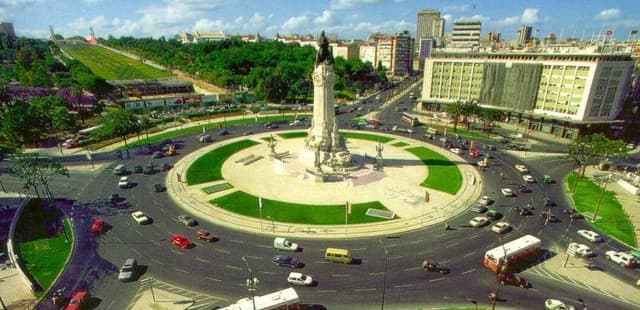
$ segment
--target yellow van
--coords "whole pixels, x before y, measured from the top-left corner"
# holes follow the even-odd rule
[[[327,248],[325,254],[325,259],[332,262],[336,262],[341,263],[348,264],[352,262],[352,258],[348,250],[344,249],[331,248]]]

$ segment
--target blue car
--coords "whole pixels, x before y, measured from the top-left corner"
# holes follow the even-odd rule
[[[285,255],[276,255],[278,256],[274,256],[272,260],[276,265],[280,266],[284,266],[292,268],[297,268],[301,266],[301,263],[297,260],[292,258],[292,257]]]

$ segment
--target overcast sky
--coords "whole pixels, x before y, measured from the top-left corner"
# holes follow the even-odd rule
[[[573,37],[589,39],[595,34],[602,34],[607,29],[614,29],[614,37],[620,40],[626,39],[632,29],[640,29],[640,1],[628,0],[539,0],[535,1],[505,0],[450,1],[438,0],[425,1],[415,0],[155,0],[0,0],[0,20],[13,22],[17,35],[40,38],[49,37],[49,25],[53,26],[56,32],[66,37],[77,35],[89,36],[89,26],[94,28],[96,36],[170,37],[185,31],[222,31],[226,34],[260,34],[271,39],[276,33],[285,34],[295,33],[316,35],[322,30],[344,39],[364,39],[372,32],[391,34],[405,30],[415,35],[417,14],[420,9],[439,9],[446,20],[447,32],[456,19],[478,19],[483,21],[482,35],[490,31],[501,32],[504,39],[515,39],[518,26],[523,24],[530,25],[539,30],[539,37],[545,37],[552,31],[560,38]]]

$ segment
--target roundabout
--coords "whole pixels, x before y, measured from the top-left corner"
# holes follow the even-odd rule
[[[416,140],[382,134],[370,136],[375,139],[348,139],[347,143],[358,168],[350,171],[348,179],[337,182],[319,182],[310,175],[302,153],[304,138],[285,138],[275,133],[271,136],[257,135],[241,137],[202,148],[182,158],[165,178],[169,196],[186,211],[193,211],[206,221],[232,228],[267,234],[276,233],[286,235],[291,232],[306,231],[309,238],[352,238],[377,236],[413,230],[432,225],[441,224],[467,210],[470,204],[478,199],[482,190],[481,176],[476,169],[459,156]],[[222,161],[220,172],[223,179],[191,185],[189,173],[191,164],[216,149],[247,140],[254,142],[224,158],[216,158]],[[240,192],[252,197],[252,202],[231,208],[240,211],[236,213],[216,204],[219,199]],[[356,208],[360,203],[391,212],[395,215],[393,219],[384,219],[353,213],[364,212],[369,208]],[[329,219],[329,224],[319,225],[311,213],[324,213],[327,208],[337,209],[335,219]],[[383,169],[375,170],[375,159],[371,157],[382,144]],[[284,204],[289,206],[286,212],[299,212],[302,216],[287,216],[275,209]],[[451,184],[446,191],[420,185],[424,183],[441,184]],[[282,156],[271,156],[269,145],[272,137],[277,145],[276,149]],[[438,157],[437,161],[430,157],[417,157],[425,151]],[[365,217],[358,223],[349,221],[349,217]],[[308,219],[291,222],[288,218]],[[352,206],[352,213],[345,207],[347,203]],[[262,210],[258,196],[262,198],[264,205]],[[389,141],[383,144],[372,140]],[[443,177],[455,180],[436,180]],[[434,165],[424,165],[431,161]],[[216,188],[215,192],[206,189]]]

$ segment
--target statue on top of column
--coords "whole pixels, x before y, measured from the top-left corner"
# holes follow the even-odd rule
[[[319,50],[316,56],[315,65],[316,66],[320,65],[321,63],[325,62],[328,64],[332,64],[335,62],[334,61],[331,48],[330,48],[328,40],[325,35],[324,31],[322,31],[319,38],[318,37],[318,42]]]

